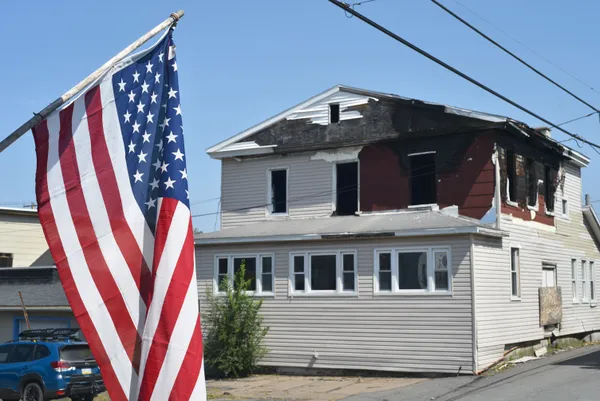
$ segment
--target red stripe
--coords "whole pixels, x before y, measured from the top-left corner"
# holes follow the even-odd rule
[[[133,322],[120,291],[108,267],[93,227],[83,192],[72,135],[72,119],[74,103],[60,112],[59,150],[61,167],[67,200],[75,229],[90,273],[108,311],[124,348],[130,359],[136,372],[139,372],[139,357],[141,349],[141,339],[135,326],[140,322]]]
[[[189,399],[199,379],[202,381],[201,385],[205,386],[204,380],[204,376],[200,377],[203,354],[202,335],[200,321],[200,316],[198,316],[193,336],[188,347],[186,355],[182,365],[179,371],[168,401],[176,401],[189,400]]]
[[[107,354],[75,285],[58,231],[50,202],[47,181],[47,168],[49,147],[48,142],[49,136],[46,119],[33,129],[36,146],[37,159],[36,192],[39,218],[53,258],[57,264],[59,275],[68,300],[80,327],[101,370],[105,385],[113,401],[127,401],[127,398],[118,380]]]
[[[167,352],[171,341],[171,337],[177,321],[180,317],[180,312],[193,277],[194,265],[194,244],[192,223],[190,218],[187,231],[187,235],[180,254],[164,300],[157,328],[151,343],[141,384],[139,400],[149,400],[153,392]],[[164,198],[160,209],[170,208],[169,202],[177,205],[178,201],[174,199]],[[187,319],[187,317],[183,316],[180,318]]]
[[[124,215],[124,210],[114,170],[109,168],[112,164],[106,142],[103,123],[101,95],[100,89],[98,85],[85,93],[85,101],[91,142],[92,158],[103,199],[109,218],[114,237],[125,259],[146,306],[149,305],[149,297],[152,284],[152,276],[143,257],[142,251],[139,246]]]

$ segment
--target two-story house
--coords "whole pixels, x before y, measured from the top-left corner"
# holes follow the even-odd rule
[[[36,209],[0,207],[0,343],[17,338],[19,332],[27,328],[22,310],[20,293],[27,308],[31,328],[46,328],[77,327],[77,322],[73,316],[65,295],[53,260],[49,252]]]
[[[208,155],[222,162],[221,230],[196,236],[197,270],[201,297],[245,264],[254,295],[264,298],[262,313],[270,330],[264,342],[270,351],[261,364],[272,367],[354,369],[415,372],[477,372],[515,346],[554,336],[578,335],[600,330],[600,310],[597,306],[596,263],[600,263],[600,224],[591,206],[582,204],[581,168],[590,163],[588,157],[552,139],[549,129],[535,129],[509,118],[372,91],[337,86],[208,149]]]

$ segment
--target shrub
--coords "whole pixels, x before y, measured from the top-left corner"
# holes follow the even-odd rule
[[[204,357],[208,370],[221,377],[243,377],[255,372],[257,364],[267,351],[262,345],[262,341],[269,329],[262,326],[263,318],[258,314],[262,305],[262,300],[256,300],[246,292],[250,286],[250,280],[245,280],[245,261],[242,261],[241,267],[235,276],[233,284],[226,278],[219,289],[226,295],[215,295],[210,289],[207,293],[207,311],[203,317],[208,330],[204,345]]]

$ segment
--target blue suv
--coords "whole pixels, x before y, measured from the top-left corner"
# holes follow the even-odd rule
[[[74,337],[79,329],[43,329],[41,330],[27,330],[21,333],[18,341],[11,342],[0,345],[0,398],[4,401],[45,401],[69,397],[74,401],[92,401],[97,394],[106,390],[100,371],[87,343],[79,341]]]

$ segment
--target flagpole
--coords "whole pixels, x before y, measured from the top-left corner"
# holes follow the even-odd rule
[[[38,113],[34,113],[33,117],[0,142],[0,153],[53,112],[63,105],[112,67],[126,57],[153,37],[168,27],[178,22],[180,18],[184,16],[184,11],[180,10],[175,13],[173,13],[166,19],[120,52],[91,74],[60,97],[51,103]]]

